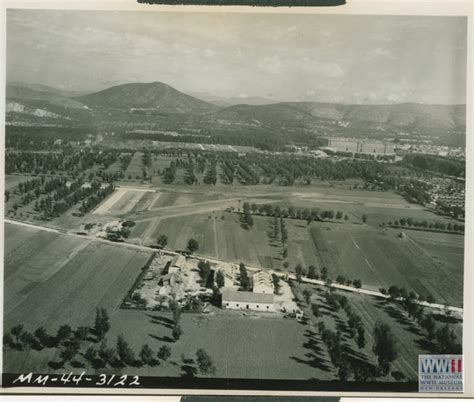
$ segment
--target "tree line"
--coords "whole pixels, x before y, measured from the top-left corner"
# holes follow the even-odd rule
[[[426,220],[416,220],[412,218],[406,218],[402,217],[401,219],[381,223],[380,226],[385,226],[398,228],[409,227],[434,230],[447,231],[464,232],[466,226],[462,224],[448,222],[448,223],[437,221],[433,222],[429,222]]]
[[[19,350],[27,350],[31,349],[40,351],[46,348],[58,348],[60,360],[51,365],[58,368],[63,367],[68,362],[84,367],[84,363],[79,362],[81,357],[88,364],[95,369],[108,366],[115,368],[122,367],[157,366],[171,358],[171,348],[167,345],[162,345],[158,350],[154,350],[146,343],[142,346],[137,355],[130,346],[122,334],[118,336],[114,347],[108,345],[106,335],[110,328],[109,316],[106,310],[102,308],[97,308],[96,315],[93,328],[82,326],[74,330],[67,324],[60,326],[54,335],[49,334],[43,326],[38,327],[33,333],[26,330],[23,324],[19,324],[11,328],[10,332],[6,333],[3,338],[3,344],[4,350],[9,348]],[[198,349],[196,353],[196,360],[199,371],[202,375],[214,374],[216,369],[209,354],[203,349]],[[180,310],[173,310],[173,337],[178,340],[182,332],[177,322],[179,322]],[[86,346],[91,343],[99,346]]]

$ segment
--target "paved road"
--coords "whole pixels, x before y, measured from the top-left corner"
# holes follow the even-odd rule
[[[112,245],[150,252],[156,252],[156,250],[150,247],[123,242],[112,242],[108,240],[86,235],[82,235],[69,231],[64,231],[47,227],[9,219],[5,219],[5,222],[16,225],[44,231],[78,237],[79,238],[102,242]],[[333,283],[331,287],[342,290],[368,295],[385,299],[389,299],[389,296],[376,291]],[[463,315],[463,309],[459,307],[427,302],[418,302],[421,306],[443,311],[447,310]],[[293,273],[269,270],[269,273],[277,275],[281,277],[286,277],[293,280],[298,280]],[[313,284],[322,286],[326,286],[325,282],[321,280],[310,279],[306,277],[302,277],[300,282]],[[234,262],[208,258],[204,256],[196,256],[196,258],[203,259],[215,264],[229,263],[236,265]],[[258,271],[262,268],[246,265],[247,270]],[[166,250],[165,255],[177,255],[180,253]]]

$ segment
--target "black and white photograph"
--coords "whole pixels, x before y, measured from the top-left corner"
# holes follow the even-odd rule
[[[4,148],[3,368],[4,386],[241,390],[369,392],[463,392],[463,345],[466,185],[466,147],[468,56],[468,17],[464,15],[388,15],[288,12],[267,10],[151,9],[144,10],[6,9],[6,60]],[[435,389],[425,373],[445,373],[452,377]]]

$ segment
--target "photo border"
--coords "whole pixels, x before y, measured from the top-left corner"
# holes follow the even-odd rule
[[[468,41],[466,119],[466,200],[464,275],[464,298],[463,347],[465,379],[474,378],[474,335],[474,297],[470,290],[474,284],[474,272],[472,268],[474,257],[474,241],[473,213],[474,205],[473,185],[474,165],[474,141],[472,137],[472,128],[474,108],[472,95],[473,81],[473,25],[474,5],[473,1],[427,0],[412,1],[408,0],[391,1],[387,0],[348,0],[344,6],[322,8],[292,7],[270,8],[266,7],[258,8],[245,6],[179,6],[138,4],[131,0],[63,0],[6,0],[3,5],[1,17],[2,23],[2,76],[3,84],[0,90],[0,107],[2,111],[1,132],[5,139],[6,33],[6,9],[12,8],[35,9],[100,10],[144,11],[155,12],[222,12],[224,7],[224,12],[250,13],[325,14],[341,15],[346,14],[371,15],[393,15],[468,16]],[[19,394],[98,394],[127,395],[230,395],[289,396],[396,397],[435,398],[435,397],[464,398],[474,396],[474,381],[465,381],[463,394],[448,394],[442,393],[424,394],[414,393],[358,392],[278,391],[264,391],[233,389],[226,390],[204,389],[147,389],[133,388],[121,389],[99,388],[45,388],[35,387],[1,388],[0,393]],[[3,178],[0,184],[0,192],[4,192],[4,158],[0,158],[0,168]],[[3,275],[4,242],[1,243],[0,254]],[[4,207],[3,202],[0,211],[2,224],[4,219]],[[0,238],[4,240],[4,224],[0,228]],[[4,156],[5,145],[3,140],[0,147]],[[0,370],[3,366],[2,355],[0,351]],[[0,290],[0,296],[3,301],[3,285]],[[0,327],[3,331],[3,320],[0,320]],[[3,318],[3,302],[1,308]]]

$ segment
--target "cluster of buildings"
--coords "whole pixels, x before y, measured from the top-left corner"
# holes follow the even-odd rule
[[[337,138],[326,138],[327,144],[324,148],[337,152],[346,152],[377,155],[395,155],[395,148],[394,143],[369,139],[347,138],[335,137]]]
[[[198,260],[193,258],[189,259],[182,255],[176,255],[171,258],[159,251],[148,267],[127,305],[131,307],[134,303],[150,308],[157,306],[165,307],[169,306],[170,301],[174,300],[178,302],[186,300],[190,297],[205,297],[212,296],[214,290],[203,287],[196,265]],[[271,274],[265,271],[248,271],[250,290],[241,290],[240,271],[238,267],[232,264],[224,265],[213,268],[216,274],[219,270],[224,276],[224,285],[220,290],[222,298],[221,303],[222,308],[226,310],[233,310],[263,312],[279,312],[279,294],[275,298],[275,285]]]
[[[239,291],[235,286],[221,288],[222,298],[222,307],[227,309],[240,310],[246,310],[276,312],[274,300],[274,286],[271,275],[264,271],[259,271],[254,273],[252,279],[252,291]]]
[[[431,200],[431,204],[435,206],[441,203],[450,207],[451,208],[458,208],[464,211],[465,207],[465,187],[464,183],[457,182],[448,178],[432,178],[429,183],[431,187],[429,192]]]
[[[396,145],[396,150],[399,150],[409,152],[420,153],[430,155],[440,156],[447,157],[453,157],[463,159],[466,157],[465,148],[461,147],[454,147],[438,145],[434,145],[429,141],[424,141],[416,143],[407,142],[407,140],[403,140],[403,141]]]

